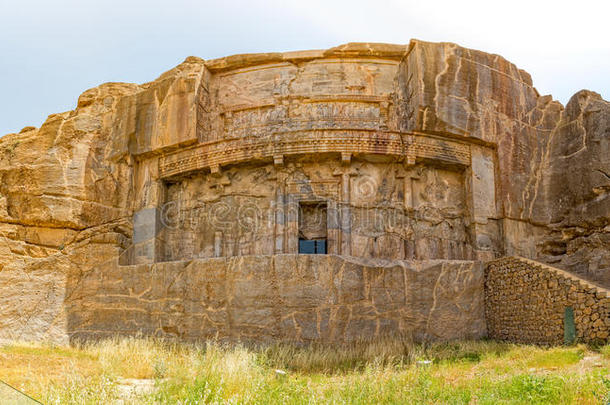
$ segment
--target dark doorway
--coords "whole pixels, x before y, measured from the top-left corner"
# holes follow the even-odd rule
[[[299,239],[299,254],[327,254],[326,245],[326,239],[310,240],[303,239]]]
[[[327,206],[326,202],[301,202],[299,205],[299,254],[327,254]]]

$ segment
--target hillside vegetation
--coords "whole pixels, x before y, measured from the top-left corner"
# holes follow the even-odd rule
[[[414,345],[405,340],[386,340],[370,344],[363,343],[344,347],[298,346],[280,345],[263,348],[251,348],[210,343],[203,345],[190,345],[143,338],[119,338],[100,342],[69,347],[22,343],[7,344],[0,347],[0,379],[45,404],[193,404],[206,403],[257,404],[281,403],[292,404],[341,403],[356,404],[384,403],[427,404],[603,404],[610,398],[610,346],[595,348],[582,345],[550,348],[483,341]]]

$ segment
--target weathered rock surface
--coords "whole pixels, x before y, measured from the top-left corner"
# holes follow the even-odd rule
[[[362,265],[360,272],[386,274],[399,263],[443,259],[450,268],[463,260],[487,261],[506,255],[518,255],[547,262],[605,286],[610,286],[610,104],[595,93],[582,90],[565,106],[537,93],[528,74],[501,57],[447,43],[430,43],[414,40],[408,45],[348,44],[327,50],[231,56],[206,62],[194,56],[147,84],[107,83],[82,93],[74,111],[51,115],[39,129],[28,127],[0,138],[0,338],[67,340],[86,332],[100,337],[109,331],[129,332],[90,324],[97,320],[91,311],[123,310],[123,295],[104,294],[124,282],[165,288],[154,295],[192,300],[198,290],[171,292],[171,283],[146,278],[157,269],[167,277],[199,277],[188,272],[194,266],[211,274],[233,262],[213,257],[245,256],[257,264],[259,271],[272,281],[267,264],[297,253],[300,238],[325,238],[327,251],[343,258],[322,259],[310,272],[333,269],[354,257],[395,261],[389,266]],[[391,321],[421,337],[452,338],[480,331],[481,318],[473,329],[457,327],[444,314],[440,334],[424,327],[427,311],[404,309]],[[152,334],[161,320],[169,328],[172,308],[139,302],[149,315],[139,320],[125,312],[117,316]],[[194,315],[165,333],[190,338],[209,336],[190,323],[202,320]],[[228,329],[214,326],[220,335],[255,338],[254,334],[234,325]],[[291,256],[281,272],[302,271],[301,257]],[[272,333],[262,328],[260,338],[297,336],[294,328]],[[356,305],[353,319],[363,319],[370,309],[345,301],[345,305]],[[307,216],[307,212],[323,212],[324,227]],[[450,314],[454,300],[436,301]],[[430,272],[433,281],[437,267],[408,267]],[[315,282],[327,289],[329,285],[316,274]],[[419,297],[424,307],[431,297]],[[330,334],[310,339],[329,340]]]
[[[202,61],[187,62],[166,73],[153,83],[141,85],[118,83],[108,83],[86,91],[79,98],[75,111],[51,115],[40,129],[28,128],[18,134],[10,134],[0,139],[0,338],[67,340],[64,303],[66,296],[65,286],[69,277],[79,277],[101,263],[114,260],[131,245],[132,231],[131,217],[136,203],[134,196],[134,161],[129,152],[130,144],[134,144],[137,116],[142,121],[137,132],[156,131],[148,135],[157,139],[165,136],[168,142],[179,142],[169,136],[178,128],[188,128],[189,121],[193,132],[196,120],[176,105],[185,105],[189,92],[185,89],[196,65],[202,70]],[[167,109],[175,110],[168,123],[159,116],[168,115]]]
[[[248,256],[127,266],[108,265],[69,283],[70,299],[66,302],[68,327],[72,339],[110,336],[114,334],[132,335],[140,331],[152,335],[191,340],[218,338],[243,341],[344,342],[367,340],[398,333],[420,340],[479,338],[486,334],[483,312],[483,267],[481,263],[465,261],[416,261],[350,260],[334,255],[278,255],[274,256]]]

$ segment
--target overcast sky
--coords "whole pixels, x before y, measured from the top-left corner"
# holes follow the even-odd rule
[[[531,74],[535,85],[541,94],[550,94],[565,104],[573,93],[584,88],[598,92],[610,100],[610,1],[541,1],[531,0],[493,1],[444,1],[354,0],[246,1],[168,0],[160,2],[152,0],[106,0],[102,1],[74,0],[39,1],[23,0],[0,0],[0,134],[15,132],[28,125],[40,126],[49,114],[74,109],[79,93],[107,81],[148,82],[192,55],[209,59],[237,53],[262,52],[328,48],[346,42],[383,42],[405,44],[412,38],[430,41],[447,41],[503,56]]]

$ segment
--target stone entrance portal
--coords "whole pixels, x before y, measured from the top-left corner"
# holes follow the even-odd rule
[[[299,254],[327,254],[327,249],[328,234],[327,225],[327,202],[314,201],[316,202],[299,202]]]

